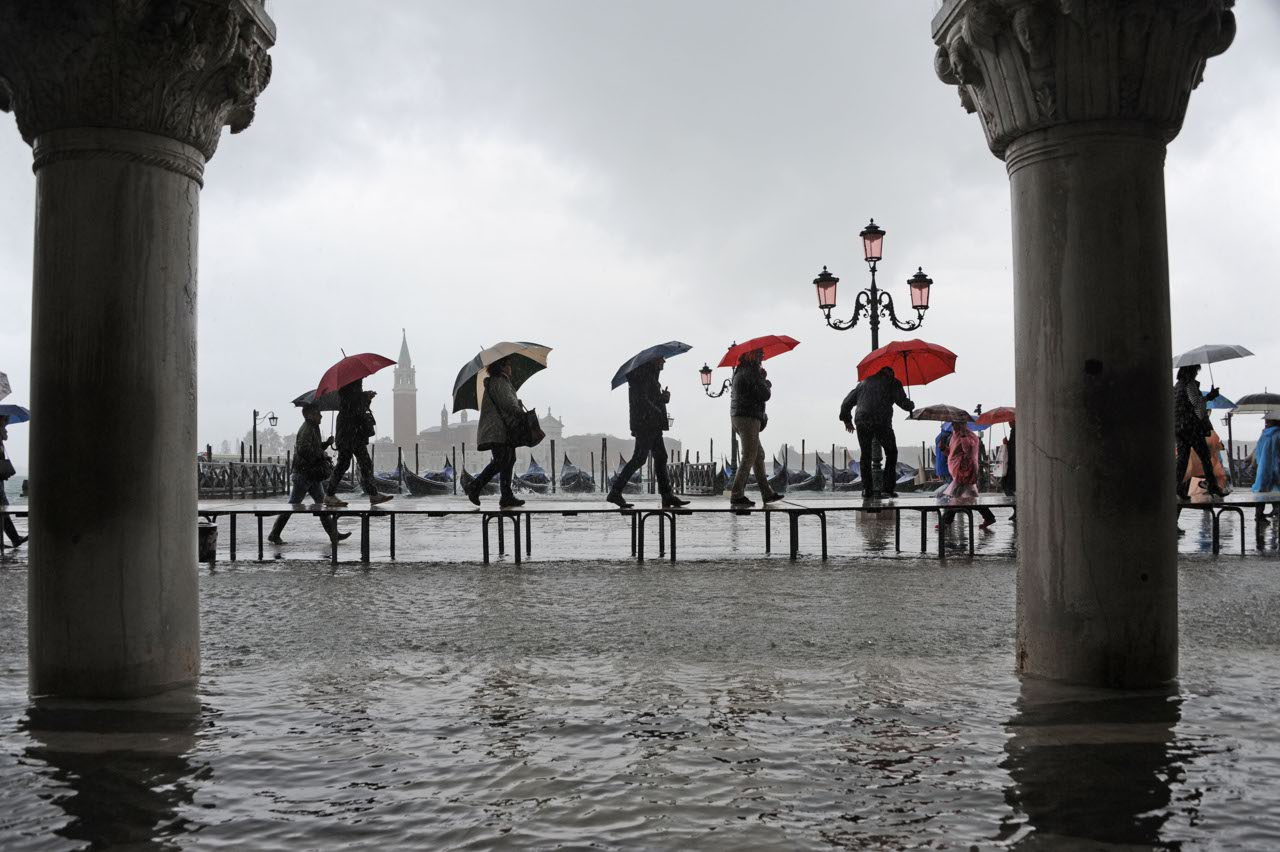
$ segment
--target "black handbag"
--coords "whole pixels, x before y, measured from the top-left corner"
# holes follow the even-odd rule
[[[16,474],[16,469],[10,460],[6,458],[0,457],[0,481],[6,480],[12,477]]]
[[[525,411],[521,414],[514,446],[534,447],[541,443],[546,437],[535,409]]]

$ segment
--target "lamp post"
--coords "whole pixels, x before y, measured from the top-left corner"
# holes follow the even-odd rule
[[[723,395],[727,390],[731,383],[731,379],[725,379],[719,391],[714,393],[710,391],[710,386],[712,382],[713,371],[705,361],[703,366],[699,371],[701,382],[707,396],[713,398],[717,398]]]
[[[837,303],[837,286],[840,279],[828,271],[826,266],[813,281],[819,305],[830,328],[842,331],[854,328],[863,317],[867,318],[871,333],[871,351],[880,348],[879,331],[882,316],[886,318],[900,331],[914,331],[922,325],[929,303],[932,280],[921,268],[907,280],[912,306],[918,315],[915,320],[901,320],[897,317],[892,296],[878,287],[876,278],[878,262],[882,259],[882,248],[885,231],[872,220],[860,233],[864,249],[864,258],[870,268],[871,284],[856,295],[852,317],[847,320],[833,320],[832,313]],[[872,449],[872,474],[874,488],[880,490],[881,468],[881,449],[877,442]]]
[[[257,438],[257,425],[264,420],[268,422],[270,426],[274,428],[278,422],[278,416],[272,411],[260,416],[258,411],[254,408],[253,413],[252,438],[253,461],[256,462],[260,461]]]

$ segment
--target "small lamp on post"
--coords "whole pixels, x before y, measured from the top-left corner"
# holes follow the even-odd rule
[[[264,420],[268,422],[270,426],[274,428],[278,423],[278,418],[274,411],[269,412],[265,415],[260,415],[256,408],[253,412],[252,443],[252,461],[256,462],[260,461],[257,437],[257,425]]]
[[[910,290],[912,307],[918,311],[922,316],[929,306],[930,289],[933,282],[931,278],[922,272],[922,267],[918,267],[918,271],[907,280]]]
[[[816,291],[820,309],[829,316],[830,312],[837,304],[837,286],[840,279],[829,272],[825,265],[822,271],[813,281]]]
[[[701,382],[707,396],[715,398],[723,395],[730,385],[730,379],[726,379],[718,392],[714,393],[710,392],[710,386],[712,382],[713,370],[704,361],[704,365],[699,371]]]
[[[873,264],[882,259],[882,244],[885,233],[871,218],[869,223],[860,233],[864,246],[864,256],[867,263]]]

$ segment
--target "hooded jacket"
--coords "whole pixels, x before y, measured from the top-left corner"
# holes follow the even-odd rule
[[[662,391],[659,379],[659,372],[652,362],[636,368],[627,375],[630,413],[630,431],[633,436],[660,434],[669,428],[666,405],[669,400],[669,393]]]
[[[731,394],[730,411],[731,417],[750,417],[760,420],[762,425],[767,421],[766,404],[771,396],[771,384],[762,374],[760,364],[748,363],[740,365],[735,371],[731,383]]]
[[[893,413],[892,408],[896,405],[909,413],[913,410],[913,406],[906,393],[902,384],[890,371],[886,372],[882,370],[860,383],[846,396],[841,405],[839,419],[847,425],[853,420],[878,424],[891,423]],[[856,414],[852,411],[856,404]]]
[[[523,408],[509,379],[505,375],[497,374],[487,377],[484,381],[485,392],[481,405],[480,416],[477,429],[477,449],[482,450],[489,450],[502,446],[514,446],[514,438],[517,419],[521,416]]]

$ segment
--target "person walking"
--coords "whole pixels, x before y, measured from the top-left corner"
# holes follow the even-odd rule
[[[338,452],[337,461],[327,484],[325,505],[331,507],[343,507],[348,504],[336,496],[338,484],[349,468],[353,458],[357,464],[361,484],[372,506],[392,499],[391,495],[380,494],[374,481],[372,463],[368,451],[367,442],[376,432],[376,422],[370,408],[372,400],[377,394],[373,391],[364,391],[361,379],[338,388],[339,406],[336,425],[336,445]]]
[[[5,451],[4,443],[8,438],[7,428],[8,420],[7,415],[0,415],[0,507],[7,507],[9,503],[3,484],[14,475],[14,468]],[[3,525],[3,534],[9,538],[11,545],[16,548],[28,540],[28,536],[23,536],[18,533],[12,517],[5,513]]]
[[[621,508],[631,508],[631,504],[622,497],[621,489],[652,455],[663,508],[677,508],[689,502],[676,497],[671,487],[667,468],[668,456],[662,434],[670,427],[666,407],[670,400],[670,390],[660,386],[659,375],[665,363],[665,358],[659,358],[636,367],[627,374],[631,433],[636,440],[633,454],[616,477],[613,485],[605,499]]]
[[[1005,443],[1006,467],[1005,472],[1001,482],[1003,493],[1009,497],[1015,496],[1016,490],[1016,424],[1010,423],[1009,433]]]
[[[969,429],[967,423],[957,421],[953,424],[952,435],[948,450],[948,465],[952,480],[943,493],[946,497],[957,498],[976,498],[980,496],[977,486],[980,468],[978,435]],[[991,510],[983,505],[975,507],[984,521],[978,527],[985,530],[995,523],[996,519]],[[943,513],[941,521],[946,527],[950,525],[957,510],[949,507]]]
[[[1212,457],[1205,439],[1213,432],[1206,403],[1218,397],[1218,388],[1211,388],[1207,396],[1201,392],[1197,377],[1200,368],[1197,364],[1179,368],[1174,389],[1174,415],[1175,435],[1177,443],[1176,472],[1177,493],[1180,499],[1187,499],[1189,492],[1189,483],[1184,479],[1192,450],[1196,453],[1202,464],[1202,470],[1209,472],[1214,469]],[[1224,492],[1212,476],[1205,479],[1206,492],[1212,496],[1223,496]]]
[[[518,398],[511,382],[512,368],[507,359],[500,359],[487,367],[477,432],[477,448],[482,451],[490,449],[493,458],[465,490],[466,495],[473,504],[479,506],[481,491],[495,475],[499,477],[501,495],[499,503],[500,508],[511,508],[523,505],[524,501],[515,497],[512,488],[513,469],[516,461],[516,448],[523,426],[524,406]]]
[[[860,466],[863,473],[862,486],[863,498],[875,497],[874,477],[868,473],[873,470],[873,446],[878,441],[884,456],[884,468],[879,495],[888,498],[896,497],[897,462],[898,452],[892,423],[893,409],[895,405],[910,413],[915,409],[902,384],[895,376],[892,368],[886,366],[853,388],[845,397],[840,408],[839,418],[848,432],[856,432],[861,452]]]
[[[295,510],[303,510],[303,499],[309,494],[318,508],[325,503],[325,486],[332,472],[332,463],[325,451],[334,441],[334,437],[322,441],[319,427],[322,420],[321,409],[314,403],[302,406],[303,423],[297,432],[292,463],[291,480],[292,484],[289,502]],[[276,545],[284,544],[281,535],[290,519],[290,514],[283,513],[277,516],[267,540]],[[350,536],[351,532],[337,533],[337,519],[330,515],[320,514],[320,522],[331,540],[342,540]]]
[[[1254,451],[1254,457],[1256,465],[1256,476],[1251,491],[1259,494],[1280,491],[1280,419],[1272,419],[1280,416],[1269,412],[1264,421],[1264,428],[1259,438]],[[1255,518],[1258,525],[1266,525],[1265,506],[1258,504],[1255,511]]]
[[[782,495],[772,491],[764,466],[764,454],[759,435],[767,425],[766,403],[771,397],[771,385],[762,366],[763,349],[755,349],[741,355],[732,378],[730,412],[733,431],[738,437],[740,448],[739,464],[731,487],[730,505],[737,507],[752,507],[755,503],[744,495],[749,474],[754,471],[762,502],[766,504],[781,499]]]

